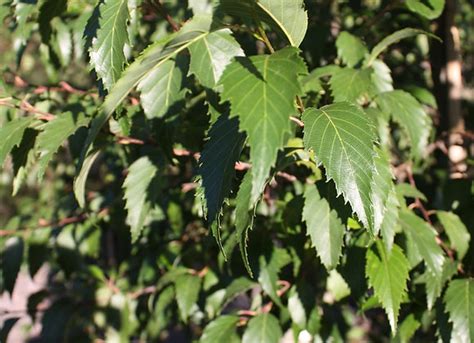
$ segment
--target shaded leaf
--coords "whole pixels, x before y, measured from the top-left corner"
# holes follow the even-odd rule
[[[343,30],[339,35],[336,41],[337,52],[339,56],[348,67],[353,67],[357,65],[369,52],[364,43],[357,37]]]
[[[38,19],[39,25],[39,29],[43,43],[48,44],[50,40],[52,31],[51,22],[54,18],[62,15],[67,9],[68,0],[44,0],[39,10],[39,15]]]
[[[2,142],[0,145],[0,166],[3,166],[5,160],[7,156],[10,152],[15,146],[19,146],[22,141],[23,136],[26,129],[33,121],[35,119],[32,117],[21,117],[4,124],[0,129],[0,142]]]
[[[278,343],[282,335],[282,331],[278,319],[269,313],[262,313],[252,318],[248,323],[248,325],[244,333],[242,340],[243,343]]]
[[[468,230],[464,224],[459,217],[455,214],[451,212],[441,211],[437,211],[437,216],[443,226],[450,241],[452,247],[457,251],[459,260],[463,259],[469,249],[469,243],[471,238]]]
[[[223,315],[208,324],[205,328],[203,333],[200,339],[200,342],[204,343],[227,342],[234,343],[241,342],[237,334],[237,324],[240,319],[238,316],[232,315]]]
[[[332,94],[335,102],[347,101],[356,103],[362,96],[367,96],[370,92],[372,85],[371,76],[372,70],[366,68],[362,69],[341,68],[334,72],[329,82]]]
[[[18,237],[11,237],[6,240],[3,252],[2,253],[2,261],[1,261],[4,284],[5,289],[12,295],[14,288],[19,271],[23,260],[24,250],[24,242],[22,238]]]
[[[441,15],[443,11],[445,4],[445,0],[407,0],[406,5],[410,10],[421,15],[426,18],[431,19],[435,19]]]
[[[181,318],[183,321],[187,322],[187,320],[191,314],[194,306],[197,302],[199,294],[201,287],[201,280],[199,276],[190,274],[180,275],[176,280],[175,284],[176,294],[176,298]]]
[[[451,340],[453,342],[461,342],[470,343],[474,342],[474,279],[458,279],[450,282],[449,286],[444,297],[444,302],[446,306],[446,310],[449,314],[449,319],[453,324],[453,328]]]

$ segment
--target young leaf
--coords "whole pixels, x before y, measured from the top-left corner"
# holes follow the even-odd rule
[[[43,131],[38,135],[35,148],[38,155],[39,166],[38,179],[41,180],[48,164],[54,155],[67,138],[73,134],[78,128],[88,125],[90,119],[82,113],[78,114],[74,114],[71,112],[67,112],[58,116],[54,119],[48,122],[44,127]]]
[[[370,228],[372,215],[371,186],[372,174],[375,169],[374,156],[374,142],[376,138],[370,119],[360,108],[352,104],[344,102],[325,106],[320,109],[309,108],[303,113],[303,120],[305,125],[304,134],[305,147],[314,150],[317,160],[325,166],[328,178],[334,179],[338,193],[342,193],[366,228]]]
[[[463,342],[470,343],[474,342],[474,279],[458,279],[450,282],[449,286],[444,297],[444,302],[446,305],[446,309],[449,314],[449,319],[453,324],[453,328],[451,340],[453,342]]]
[[[410,28],[405,28],[391,34],[378,43],[372,50],[365,62],[365,66],[371,66],[378,56],[382,52],[389,46],[400,41],[400,40],[421,34],[429,35],[428,36],[439,40],[439,38],[433,35],[422,30]]]
[[[282,331],[278,319],[269,313],[262,313],[252,318],[249,322],[242,339],[242,343],[278,343],[282,336]]]
[[[436,242],[436,232],[429,224],[409,210],[402,210],[400,213],[400,222],[405,233],[410,236],[411,239],[414,243],[418,253],[423,259],[429,272],[441,278],[443,266],[445,259],[443,251],[440,246]]]
[[[127,223],[131,228],[131,232],[132,242],[135,242],[138,238],[142,230],[144,222],[151,206],[152,196],[155,193],[149,189],[157,171],[157,167],[150,161],[148,157],[142,157],[136,161],[129,167],[129,171],[123,185],[124,191],[125,191],[124,198],[126,202],[126,208],[128,212],[127,217]]]
[[[106,89],[109,91],[119,78],[122,72],[126,60],[124,52],[124,47],[128,40],[127,25],[129,19],[128,0],[105,0],[100,6],[100,12],[101,16],[98,23],[100,27],[97,31],[97,37],[93,40],[90,52],[90,63],[103,83]]]
[[[206,343],[225,342],[234,343],[241,342],[237,334],[237,324],[239,321],[239,317],[234,315],[223,315],[208,324],[205,328],[200,340],[201,343]]]
[[[5,160],[7,156],[10,152],[15,146],[19,146],[22,140],[24,133],[26,129],[33,121],[35,117],[22,117],[11,121],[3,125],[0,129],[0,142],[2,142],[0,145],[0,167],[3,166]]]
[[[451,212],[437,211],[437,215],[447,234],[452,246],[458,253],[458,257],[460,261],[464,258],[469,248],[469,243],[471,238],[469,232],[466,227],[457,215]]]
[[[362,69],[341,68],[334,72],[329,82],[332,94],[335,102],[347,101],[356,103],[362,96],[367,96],[370,92],[372,85],[371,76],[372,70],[366,68]]]
[[[190,72],[196,75],[202,85],[209,88],[214,88],[220,79],[226,67],[230,64],[232,59],[236,56],[243,56],[245,55],[238,42],[233,37],[231,31],[227,29],[212,32],[201,40],[198,41],[189,48],[191,57],[190,66]]]
[[[343,30],[339,35],[336,41],[336,44],[338,55],[343,61],[347,66],[351,68],[355,66],[369,53],[367,48],[363,42],[357,37]]]
[[[186,274],[178,277],[175,282],[176,296],[178,306],[182,320],[186,322],[192,312],[194,305],[197,303],[199,294],[201,287],[201,279],[198,275]]]
[[[304,39],[307,30],[308,22],[307,13],[304,9],[304,0],[242,0],[237,2],[234,0],[220,0],[220,8],[230,14],[241,16],[243,18],[255,18],[265,22],[272,26],[275,30],[285,37],[292,46],[298,47]]]
[[[184,99],[186,91],[183,87],[184,76],[186,72],[182,70],[182,66],[173,60],[166,61],[149,73],[141,80],[136,89],[140,92],[140,100],[146,116],[150,119],[163,117],[174,104]]]
[[[401,90],[393,90],[395,91],[385,92],[378,95],[375,100],[381,110],[391,115],[391,116],[407,133],[411,143],[412,155],[418,158],[423,158],[431,129],[431,120],[419,102],[410,94]]]
[[[262,193],[271,169],[274,165],[278,152],[283,146],[285,139],[291,128],[290,116],[296,113],[295,96],[302,93],[298,80],[299,75],[305,74],[306,70],[305,64],[299,56],[297,48],[285,48],[271,55],[257,56],[246,58],[239,57],[225,69],[220,82],[223,86],[222,99],[231,101],[231,117],[238,116],[240,121],[240,129],[248,134],[252,167],[251,171],[253,176],[251,198],[253,204]]]
[[[305,203],[303,211],[303,218],[307,224],[307,233],[311,238],[312,245],[316,248],[317,253],[325,267],[329,270],[335,268],[338,264],[343,244],[343,240],[345,227],[335,211],[330,208],[328,201],[320,196],[316,186],[309,186],[305,192]]]
[[[411,11],[419,14],[426,18],[431,19],[435,19],[440,16],[443,11],[445,4],[445,0],[407,0],[406,5]]]
[[[232,181],[235,175],[235,164],[238,160],[245,140],[245,135],[239,132],[239,123],[237,118],[229,119],[227,115],[221,115],[218,120],[214,123],[209,132],[209,139],[205,146],[201,155],[199,173],[202,180],[201,186],[203,187],[207,210],[207,215],[209,223],[213,223],[219,214],[224,200],[228,196],[230,192]]]
[[[402,249],[396,245],[394,245],[391,252],[388,252],[380,241],[377,241],[377,254],[371,249],[367,250],[366,273],[369,283],[374,289],[375,296],[382,304],[387,314],[393,334],[396,332],[399,311],[401,302],[406,292],[407,283],[409,276],[409,266],[408,261],[403,253]]]

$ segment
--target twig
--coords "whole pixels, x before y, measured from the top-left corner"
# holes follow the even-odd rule
[[[180,30],[180,26],[176,23],[166,10],[159,0],[155,0],[152,4],[158,12],[162,15],[172,28],[174,32],[176,32]]]

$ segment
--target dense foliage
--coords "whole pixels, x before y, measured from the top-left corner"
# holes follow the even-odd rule
[[[3,22],[1,45],[0,115],[1,213],[0,245],[2,250],[0,288],[12,294],[19,274],[47,270],[47,286],[29,296],[26,313],[13,313],[3,322],[2,337],[24,314],[41,323],[40,337],[46,342],[94,340],[127,341],[278,342],[283,335],[296,341],[408,341],[414,337],[422,341],[474,342],[474,251],[472,244],[474,185],[468,178],[451,180],[438,141],[444,134],[428,68],[430,51],[442,45],[431,25],[443,12],[444,0],[371,1],[273,0],[166,1],[146,0],[0,0],[0,18]]]

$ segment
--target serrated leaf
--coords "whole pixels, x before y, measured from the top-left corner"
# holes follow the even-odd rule
[[[124,191],[124,198],[126,202],[125,208],[126,208],[128,212],[126,222],[131,228],[131,232],[132,242],[135,242],[138,238],[141,232],[147,215],[151,207],[152,197],[153,192],[150,187],[157,172],[157,167],[150,161],[148,157],[142,157],[134,162],[129,168],[128,173],[123,185]]]
[[[332,296],[335,301],[339,301],[344,298],[350,295],[351,293],[349,286],[342,276],[334,269],[329,272],[327,280],[326,289]]]
[[[421,323],[417,320],[413,314],[409,314],[403,321],[400,326],[399,331],[397,335],[397,338],[399,338],[399,342],[402,343],[408,343],[412,341],[412,338],[421,325]]]
[[[371,66],[378,56],[382,52],[391,45],[398,42],[403,39],[422,34],[424,34],[430,37],[435,38],[439,40],[439,38],[425,31],[417,29],[409,28],[405,28],[391,34],[383,39],[372,49],[370,54],[366,60],[365,63],[366,66]]]
[[[250,211],[254,208],[255,204],[251,202],[252,178],[252,174],[249,170],[245,175],[241,183],[236,199],[235,221],[236,233],[243,262],[250,276],[253,275],[248,258],[247,247],[248,232],[253,223],[253,212],[251,215]]]
[[[282,335],[282,331],[279,323],[276,317],[269,313],[262,313],[252,318],[249,322],[242,339],[242,343],[278,343]]]
[[[394,90],[393,85],[393,80],[391,76],[391,71],[389,67],[382,61],[377,59],[372,63],[372,67],[373,73],[372,71],[371,78],[373,87],[373,91],[377,94],[379,93],[386,92]]]
[[[441,15],[443,11],[445,4],[445,0],[407,0],[406,5],[411,11],[419,14],[428,19],[435,19]]]
[[[245,277],[240,277],[235,279],[227,286],[225,290],[225,294],[223,302],[224,305],[233,299],[238,295],[243,293],[249,290],[257,285],[257,283]]]
[[[327,178],[334,179],[338,193],[342,193],[366,228],[371,228],[370,220],[372,216],[372,203],[370,198],[372,174],[375,168],[374,157],[374,142],[376,138],[371,121],[361,109],[352,104],[344,102],[332,104],[318,109],[311,108],[306,110],[303,115],[303,120],[305,125],[304,134],[305,148],[314,150],[318,162],[323,164],[326,169]]]
[[[440,246],[436,242],[436,232],[429,224],[409,210],[402,210],[400,213],[400,222],[405,233],[410,236],[411,239],[415,245],[417,251],[425,263],[428,270],[437,277],[441,277],[443,266],[445,259],[443,251]]]
[[[436,276],[431,273],[427,271],[419,277],[417,281],[425,283],[426,288],[426,292],[428,309],[432,309],[436,301],[441,294],[445,284],[457,273],[457,267],[456,263],[450,260],[446,259],[443,265],[443,269],[441,277]]]
[[[239,132],[239,123],[237,118],[229,119],[227,115],[221,115],[218,119],[212,126],[209,132],[209,141],[205,144],[204,149],[201,155],[199,172],[202,181],[201,185],[203,189],[206,202],[208,222],[213,223],[219,214],[224,200],[229,195],[231,187],[232,181],[235,175],[235,164],[238,160],[241,153],[245,138],[245,135]]]
[[[278,32],[287,39],[291,46],[298,47],[304,39],[307,30],[308,22],[307,13],[304,9],[304,0],[242,0],[237,2],[234,0],[220,0],[220,7],[227,13],[240,16],[245,19],[252,18],[258,19],[265,22],[270,25]]]
[[[11,295],[13,292],[17,277],[23,260],[24,248],[24,243],[22,237],[11,237],[6,240],[2,254],[2,262],[1,260],[2,271],[5,288]]]
[[[290,116],[296,113],[295,96],[302,93],[297,77],[307,71],[303,61],[298,55],[298,50],[294,48],[285,48],[271,55],[256,56],[248,58],[239,57],[226,68],[220,82],[224,88],[221,99],[230,101],[231,107],[231,117],[239,116],[240,130],[247,132],[250,149],[250,158],[252,162],[252,182],[251,203],[255,202],[262,193],[271,169],[275,163],[278,151],[284,146],[286,136],[291,130]]]
[[[401,90],[393,90],[395,91],[385,92],[380,94],[376,97],[375,101],[382,111],[390,114],[394,121],[396,121],[406,132],[411,143],[411,150],[414,157],[422,158],[425,152],[432,125],[429,117],[419,102],[410,94]]]
[[[278,282],[278,275],[282,268],[289,263],[291,259],[285,249],[279,248],[274,248],[272,251],[270,256],[265,256],[263,255],[259,256],[259,263],[258,280],[263,290],[272,300],[276,304],[282,308],[284,308],[280,298],[277,293],[278,287],[277,280]]]
[[[15,196],[18,192],[30,174],[33,167],[36,161],[35,146],[38,133],[39,132],[30,128],[27,128],[24,132],[23,137],[19,146],[15,146],[11,151],[13,166],[14,175],[15,175],[13,182],[13,190],[12,195]]]
[[[180,313],[181,319],[186,322],[191,314],[194,306],[197,303],[199,294],[201,287],[201,279],[199,276],[190,274],[180,275],[176,280],[175,284],[176,294],[176,298],[178,306]]]
[[[381,241],[377,241],[377,254],[371,249],[367,250],[366,273],[370,286],[374,288],[374,294],[381,303],[389,319],[390,325],[393,333],[396,332],[398,318],[401,302],[406,293],[407,282],[409,277],[409,266],[408,261],[403,253],[402,249],[396,245],[394,245],[391,252],[387,252]]]
[[[27,128],[33,121],[35,117],[21,117],[4,124],[0,129],[0,142],[2,142],[0,145],[0,166],[4,166],[3,165],[7,156],[15,146],[19,146],[22,140],[24,133]]]
[[[333,73],[329,82],[332,94],[335,102],[349,101],[350,102],[356,103],[361,97],[369,95],[372,85],[371,76],[372,70],[366,68],[362,69],[356,69],[345,67],[347,68],[340,68]]]
[[[38,19],[39,25],[39,30],[41,34],[42,42],[47,44],[49,43],[52,31],[51,22],[55,17],[58,17],[64,13],[67,9],[67,0],[44,0],[39,10],[39,15]]]
[[[82,207],[85,201],[84,196],[85,191],[83,187],[88,174],[88,170],[84,169],[86,159],[90,159],[94,153],[92,145],[101,129],[109,119],[117,108],[133,88],[137,86],[146,76],[167,61],[176,57],[177,54],[186,49],[191,45],[208,35],[211,23],[211,18],[199,16],[190,21],[177,33],[166,37],[150,45],[122,74],[120,78],[110,91],[99,111],[99,115],[93,120],[90,131],[84,144],[80,160],[78,166],[78,175],[76,178],[74,192],[78,202]],[[81,182],[76,181],[81,175]]]
[[[109,91],[119,78],[122,72],[126,59],[124,52],[124,47],[128,40],[127,25],[129,18],[128,0],[106,0],[99,6],[100,12],[99,27],[97,31],[97,37],[93,39],[92,46],[90,50],[90,63],[103,83],[106,89]]]
[[[474,280],[470,278],[468,279],[459,279],[451,281],[444,297],[444,302],[446,305],[446,310],[449,314],[449,319],[453,324],[453,328],[451,340],[453,342],[461,342],[470,343],[474,342]]]
[[[448,237],[452,247],[457,251],[458,255],[458,259],[461,261],[464,257],[469,249],[469,243],[471,238],[468,230],[464,224],[459,217],[455,214],[451,212],[441,211],[437,211],[437,216],[444,228]]]
[[[194,73],[202,85],[209,88],[214,88],[220,79],[225,69],[231,62],[234,57],[245,55],[238,42],[233,38],[232,33],[229,29],[223,29],[211,33],[201,40],[190,46],[189,50],[191,55],[190,68],[190,72]]]
[[[223,315],[208,324],[205,328],[200,340],[201,343],[205,343],[226,342],[234,343],[241,342],[237,334],[237,324],[239,321],[239,317],[234,315]]]
[[[353,67],[357,65],[365,56],[365,55],[369,53],[367,48],[361,39],[343,30],[339,35],[336,41],[337,52],[339,56],[348,67]]]
[[[372,190],[371,195],[371,199],[373,206],[373,226],[374,234],[377,235],[383,226],[383,231],[384,241],[389,251],[393,242],[394,228],[398,220],[398,201],[396,195],[395,186],[393,182],[393,175],[390,168],[389,156],[386,152],[378,148],[376,149],[377,155],[374,160],[375,164],[375,171],[372,179],[371,186]]]
[[[177,103],[185,98],[186,91],[183,87],[184,76],[186,73],[178,63],[174,60],[167,60],[144,77],[137,86],[137,89],[140,93],[140,100],[146,116],[150,119],[155,118],[160,118],[167,114],[170,108]]]
[[[343,239],[345,231],[345,227],[335,211],[331,209],[327,200],[321,197],[315,185],[308,187],[304,195],[305,199],[305,203],[303,211],[303,219],[307,224],[307,233],[311,238],[312,245],[316,248],[317,253],[325,267],[329,270],[335,268],[338,264],[343,244]]]
[[[61,145],[65,142],[67,138],[73,134],[79,128],[88,125],[90,119],[83,114],[84,113],[76,114],[71,112],[67,112],[56,117],[45,125],[42,132],[38,135],[35,148],[38,158],[39,164],[38,179],[41,180],[43,176],[48,164]]]

